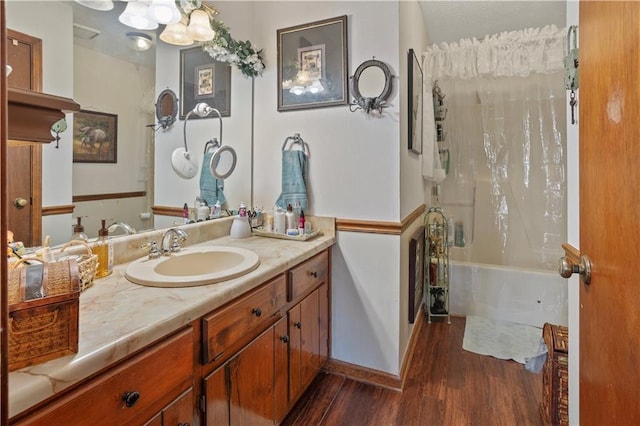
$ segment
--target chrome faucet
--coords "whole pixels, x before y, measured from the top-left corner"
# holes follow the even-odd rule
[[[173,253],[180,251],[181,247],[179,242],[186,240],[188,236],[186,232],[181,229],[177,228],[170,228],[163,234],[160,245],[160,250],[165,256],[169,256]],[[165,248],[166,243],[171,234],[173,234],[173,239],[170,246],[167,248]]]
[[[118,228],[121,228],[125,233],[127,235],[135,234],[137,232],[134,228],[127,224],[123,222],[116,222],[108,226],[108,231],[110,235]]]

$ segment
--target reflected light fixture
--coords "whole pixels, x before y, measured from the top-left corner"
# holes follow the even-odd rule
[[[196,41],[208,41],[214,39],[215,33],[211,27],[209,14],[203,10],[198,9],[191,12],[187,33]]]
[[[178,23],[181,19],[182,15],[176,5],[174,0],[153,0],[149,6],[148,12],[150,17],[156,21],[161,24],[171,24]]]
[[[183,46],[187,46],[193,44],[194,40],[187,32],[187,27],[183,21],[176,23],[167,25],[163,32],[159,35],[160,39],[166,43],[176,45]]]
[[[139,32],[127,32],[126,34],[127,38],[131,41],[130,47],[134,50],[140,52],[149,50],[153,44],[153,40],[151,36],[145,33]]]
[[[112,0],[75,0],[75,2],[84,6],[95,10],[104,11],[108,11],[113,9],[114,5]]]
[[[130,27],[142,30],[153,30],[158,28],[158,22],[150,18],[148,14],[149,5],[141,1],[128,2],[126,7],[122,14],[118,18],[120,22]]]

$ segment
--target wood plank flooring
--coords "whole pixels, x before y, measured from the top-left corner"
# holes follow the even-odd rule
[[[543,425],[539,409],[542,396],[542,376],[525,370],[523,365],[510,361],[505,361],[464,351],[462,347],[465,318],[452,318],[451,326],[443,322],[426,323],[422,328],[404,391],[399,392],[358,382],[347,378],[321,372],[282,424],[287,426],[302,425],[400,425],[404,426],[443,425]]]

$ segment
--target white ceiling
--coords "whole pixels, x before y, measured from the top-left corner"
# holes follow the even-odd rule
[[[480,39],[487,35],[533,27],[540,27],[553,24],[560,28],[566,26],[566,1],[535,1],[468,1],[450,0],[446,1],[428,0],[419,0],[430,43],[435,43],[457,41],[462,38],[468,38],[475,37]]]
[[[504,31],[516,30],[553,24],[559,27],[565,26],[566,5],[565,1],[548,0],[536,1],[509,1],[493,0],[489,1],[433,0],[419,0],[423,15],[430,43],[437,43],[445,41],[457,41],[462,38],[474,37],[479,38]],[[126,36],[127,31],[137,31],[118,22],[117,18],[126,5],[126,1],[114,1],[115,6],[113,10],[108,12],[100,12],[84,7],[72,1],[68,2],[74,9],[74,22],[101,31],[100,35],[92,40],[74,40],[78,44],[92,49],[109,51],[111,55],[137,63],[153,66],[155,59],[155,49],[145,52],[136,52],[128,48]],[[157,36],[155,31],[148,32],[155,41]]]

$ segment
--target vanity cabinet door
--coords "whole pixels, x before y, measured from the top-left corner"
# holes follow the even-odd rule
[[[207,425],[271,425],[282,420],[288,407],[287,392],[287,382],[288,372],[287,367],[288,343],[286,317],[281,319],[246,346],[224,364],[204,379],[206,402],[205,412]]]
[[[159,413],[146,423],[143,426],[173,426],[178,425],[187,426],[197,424],[194,415],[194,404],[193,389],[190,388],[173,401]]]
[[[318,290],[315,290],[292,308],[288,311],[290,342],[290,381],[291,397],[296,398],[302,391],[315,375],[320,364],[319,359],[319,322],[318,318],[319,304]]]

